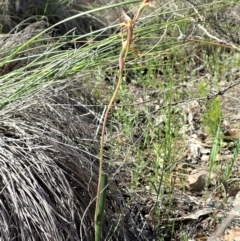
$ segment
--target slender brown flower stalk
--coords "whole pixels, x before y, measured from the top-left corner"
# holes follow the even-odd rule
[[[120,26],[122,34],[122,48],[119,55],[119,77],[117,85],[109,103],[106,111],[103,123],[102,134],[100,145],[100,151],[99,172],[98,187],[96,200],[95,223],[95,235],[98,237],[94,239],[96,240],[100,240],[100,234],[96,232],[98,223],[99,209],[99,201],[101,193],[102,192],[107,191],[105,190],[100,190],[102,185],[102,179],[103,173],[102,169],[103,165],[103,158],[104,140],[106,128],[107,121],[110,110],[114,102],[122,82],[124,69],[126,60],[130,49],[132,44],[136,37],[133,33],[135,24],[139,18],[141,13],[145,7],[149,7],[154,8],[154,6],[150,3],[153,1],[148,0],[144,0],[141,4],[133,19],[132,19],[126,14],[124,10],[123,9],[121,19],[123,22]],[[124,40],[124,34],[123,36],[124,29],[126,32],[126,36],[127,34],[126,40]],[[104,212],[104,210],[101,211]]]

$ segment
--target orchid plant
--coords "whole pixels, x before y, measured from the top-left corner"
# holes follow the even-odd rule
[[[122,47],[119,56],[119,76],[117,84],[113,94],[109,102],[104,118],[101,137],[100,148],[99,174],[97,194],[96,199],[95,222],[95,241],[100,241],[103,219],[104,208],[105,202],[107,182],[107,174],[103,173],[102,166],[103,168],[103,159],[104,139],[106,128],[107,121],[110,110],[114,102],[122,82],[124,71],[125,63],[129,52],[132,48],[132,43],[137,37],[134,33],[134,27],[140,16],[143,10],[148,7],[153,9],[156,7],[152,4],[153,0],[143,0],[133,18],[132,20],[123,9],[122,14],[120,18],[122,22],[120,26],[122,37]],[[126,39],[124,39],[124,34],[126,31]]]

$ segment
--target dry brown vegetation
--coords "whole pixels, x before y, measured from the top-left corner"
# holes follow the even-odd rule
[[[83,98],[84,102],[75,98],[76,92],[76,81],[69,86],[59,90],[49,88],[38,95],[16,104],[14,109],[6,109],[1,115],[1,192],[0,196],[1,210],[0,221],[1,239],[6,240],[14,239],[19,240],[94,240],[93,222],[98,170],[98,160],[97,162],[99,136],[96,132],[99,121],[98,112],[90,105],[96,102],[79,90],[77,94]],[[124,204],[124,199],[122,194],[118,189],[115,181],[110,181],[108,191],[105,220],[103,230],[103,237],[111,237],[111,240],[135,240],[138,232],[134,218],[130,214],[124,217],[129,212]],[[110,169],[106,164],[105,169],[114,174],[114,169]]]

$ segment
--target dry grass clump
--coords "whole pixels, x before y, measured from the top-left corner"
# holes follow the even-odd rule
[[[14,106],[9,106],[0,113],[0,170],[1,174],[0,179],[0,234],[1,240],[94,240],[93,222],[98,172],[98,165],[97,152],[99,139],[95,132],[97,130],[98,122],[97,112],[92,108],[88,108],[83,102],[75,100],[72,94],[64,90],[48,89],[38,95],[20,102]],[[131,240],[129,231],[125,230],[122,217],[123,211],[121,207],[122,198],[114,182],[110,182],[106,206],[106,213],[103,231],[103,238],[108,237],[112,240]],[[86,96],[81,99],[88,100]]]
[[[15,56],[15,59],[7,63],[0,67],[0,76],[7,73],[20,68],[20,67],[25,66],[36,58],[40,59],[39,55],[44,53],[48,49],[51,44],[54,44],[53,39],[50,35],[51,35],[50,31],[40,36],[36,42],[29,44],[27,48],[22,51]],[[44,21],[41,21],[31,24],[22,30],[18,32],[17,31],[13,34],[8,34],[0,36],[0,59],[4,60],[3,59],[7,57],[23,44],[25,43],[35,36],[43,31],[48,27],[48,23]]]
[[[23,0],[18,1],[16,0],[8,0],[1,4],[0,9],[0,17],[1,29],[4,33],[8,32],[14,28],[15,26],[24,21],[24,24],[18,28],[23,29],[28,24],[39,21],[43,16],[50,25],[56,24],[60,21],[68,18],[91,7],[91,5],[88,1],[82,0],[80,2],[65,0],[57,0],[59,1],[51,0],[27,0],[29,1]],[[81,17],[73,19],[62,24],[56,28],[54,34],[58,36],[63,35],[72,30],[75,29],[75,34],[80,35],[85,34],[91,31],[102,28],[104,25],[101,20],[93,16],[88,15],[88,16]]]

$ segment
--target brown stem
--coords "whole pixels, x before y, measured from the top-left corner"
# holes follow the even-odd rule
[[[107,108],[104,118],[102,129],[101,139],[100,146],[100,155],[99,168],[99,172],[98,187],[96,201],[96,211],[100,195],[100,188],[102,180],[102,176],[103,158],[104,140],[106,128],[107,121],[109,113],[113,103],[114,102],[119,89],[121,85],[123,74],[124,65],[125,61],[123,59],[123,53],[124,51],[122,50],[119,57],[119,79],[117,85],[110,101]],[[97,212],[95,212],[95,224],[97,220]]]

